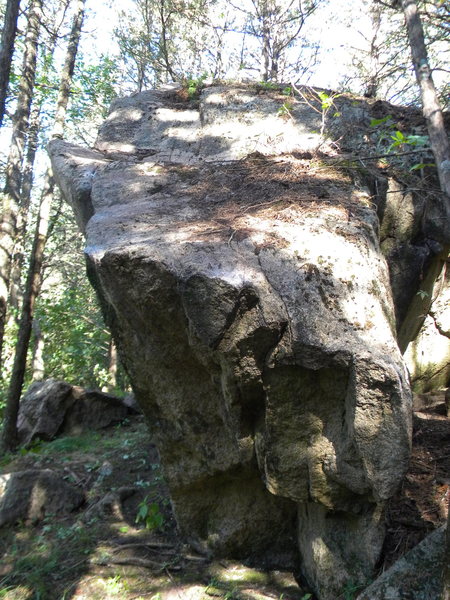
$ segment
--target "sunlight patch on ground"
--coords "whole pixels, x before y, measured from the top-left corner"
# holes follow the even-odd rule
[[[2,600],[27,600],[32,597],[32,590],[24,586],[11,586],[10,588],[6,588],[0,589],[1,596]]]
[[[255,584],[267,584],[269,579],[267,573],[257,569],[253,569],[240,564],[233,563],[228,561],[221,561],[221,563],[215,564],[210,568],[210,573],[218,580],[224,583],[233,583],[237,585],[243,585],[247,586],[252,583]]]

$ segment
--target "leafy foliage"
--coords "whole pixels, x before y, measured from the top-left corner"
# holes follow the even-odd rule
[[[200,93],[204,86],[204,81],[208,78],[206,73],[197,78],[192,78],[190,77],[183,80],[183,86],[186,90],[189,100],[195,100],[199,98]]]
[[[76,139],[80,139],[85,143],[92,143],[95,138],[97,129],[101,122],[105,118],[110,104],[117,95],[119,72],[118,64],[116,59],[106,55],[101,55],[96,64],[89,63],[84,56],[78,60],[74,75],[73,91],[72,96],[73,100],[69,112],[69,125],[72,135]]]
[[[410,172],[422,169],[426,167],[433,167],[435,163],[427,162],[421,162],[410,165],[410,158],[408,154],[410,150],[418,150],[422,149],[425,157],[431,153],[429,138],[427,135],[421,135],[405,133],[401,131],[391,115],[386,115],[385,117],[371,120],[370,125],[373,129],[375,135],[373,137],[375,144],[375,152],[380,153],[385,153],[388,160],[404,168],[409,168]],[[417,156],[420,157],[422,153],[418,152]]]
[[[92,290],[85,279],[76,287],[59,287],[48,291],[40,300],[36,315],[42,329],[45,333],[44,356],[45,371],[46,377],[53,377],[66,380],[70,383],[91,387],[106,385],[108,381],[107,360],[108,354],[109,334],[104,328],[101,315]]]
[[[147,495],[139,505],[135,521],[137,523],[143,523],[147,529],[151,530],[158,529],[162,527],[164,523],[164,517],[160,511],[159,505],[155,502],[150,502]]]

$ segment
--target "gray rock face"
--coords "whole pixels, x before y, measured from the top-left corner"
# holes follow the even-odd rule
[[[382,545],[384,501],[393,494],[407,466],[409,456],[411,397],[405,368],[395,340],[395,321],[387,267],[378,243],[378,221],[368,195],[341,172],[321,166],[315,170],[302,156],[324,142],[316,132],[318,115],[303,105],[294,107],[288,122],[277,114],[278,98],[253,94],[244,88],[210,88],[202,97],[198,111],[179,104],[176,96],[150,91],[115,103],[91,154],[58,140],[49,147],[56,176],[77,214],[94,215],[82,224],[86,231],[88,272],[101,300],[105,314],[158,447],[179,527],[184,534],[206,541],[217,555],[261,557],[269,549],[300,551],[303,570],[322,600],[336,600],[346,580],[360,581],[370,577]],[[78,193],[79,183],[91,179],[91,197]]]
[[[78,434],[87,430],[101,429],[124,420],[131,410],[122,400],[111,395],[93,390],[86,390],[78,386],[73,386],[65,382],[51,379],[41,382],[34,382],[29,388],[21,401],[18,418],[18,435],[21,444],[26,445],[38,438],[44,440],[50,440],[59,435]]]
[[[377,179],[378,192],[374,191],[374,196],[377,200],[380,220],[380,234],[381,248],[389,264],[391,285],[395,305],[399,345],[403,353],[407,350],[406,359],[416,391],[427,391],[448,385],[450,374],[450,326],[449,303],[450,291],[448,262],[449,258],[449,241],[443,240],[436,230],[436,223],[450,224],[450,216],[436,214],[430,207],[436,200],[433,190],[428,194],[419,190],[406,191],[404,184],[392,179]],[[434,230],[430,229],[430,222],[434,223]]]
[[[78,489],[64,481],[59,475],[48,469],[42,470],[30,470],[0,475],[0,527],[6,524],[13,524],[19,520],[23,520],[30,523],[34,523],[41,520],[48,514],[65,514],[79,507],[84,501],[84,494]]]
[[[66,382],[50,379],[43,382],[36,382],[31,384],[21,401],[17,423],[18,435],[21,444],[28,444],[38,437],[45,440],[50,440],[54,438],[62,426],[66,411],[70,408],[74,401],[71,395],[72,386]]]

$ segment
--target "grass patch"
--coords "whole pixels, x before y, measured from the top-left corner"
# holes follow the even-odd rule
[[[44,600],[58,597],[57,591],[67,586],[67,580],[77,577],[88,568],[88,557],[95,549],[99,532],[97,528],[91,526],[87,527],[79,523],[69,524],[54,522],[45,524],[39,529],[30,530],[19,527],[9,531],[9,538],[10,544],[3,558],[3,563],[8,566],[9,573],[0,578],[0,598],[6,598],[6,591],[18,588],[27,588],[31,594],[26,596],[27,600]]]
[[[57,454],[70,454],[75,452],[86,451],[96,447],[101,440],[101,435],[97,432],[89,432],[82,435],[74,437],[74,436],[63,437],[47,443],[40,446],[42,454],[48,455],[56,453]]]

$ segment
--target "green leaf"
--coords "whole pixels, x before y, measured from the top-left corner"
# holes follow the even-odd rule
[[[400,143],[404,143],[406,142],[406,138],[402,132],[398,130],[390,137],[394,140],[399,142]]]
[[[142,522],[140,521],[145,521],[149,513],[149,507],[146,502],[147,501],[143,501],[143,502],[139,504],[137,515],[135,521],[137,523]]]
[[[333,98],[326,93],[324,92],[318,92],[318,95],[322,103],[322,109],[325,110],[329,109],[333,104]]]
[[[159,513],[159,505],[156,503],[151,503],[149,509],[149,513],[153,515]]]
[[[409,171],[413,171],[422,169],[426,167],[435,167],[435,163],[420,163],[413,165],[409,170]]]
[[[423,290],[419,290],[417,293],[418,297],[419,295],[422,300],[423,300],[428,297],[429,297],[429,293],[427,291]]]
[[[370,122],[370,127],[376,127],[382,124],[386,124],[391,121],[392,121],[392,116],[390,115],[388,115],[384,117],[379,119],[372,119]]]
[[[420,135],[408,135],[406,138],[407,143],[410,145],[419,146],[423,146],[427,145],[429,140],[428,136]]]

